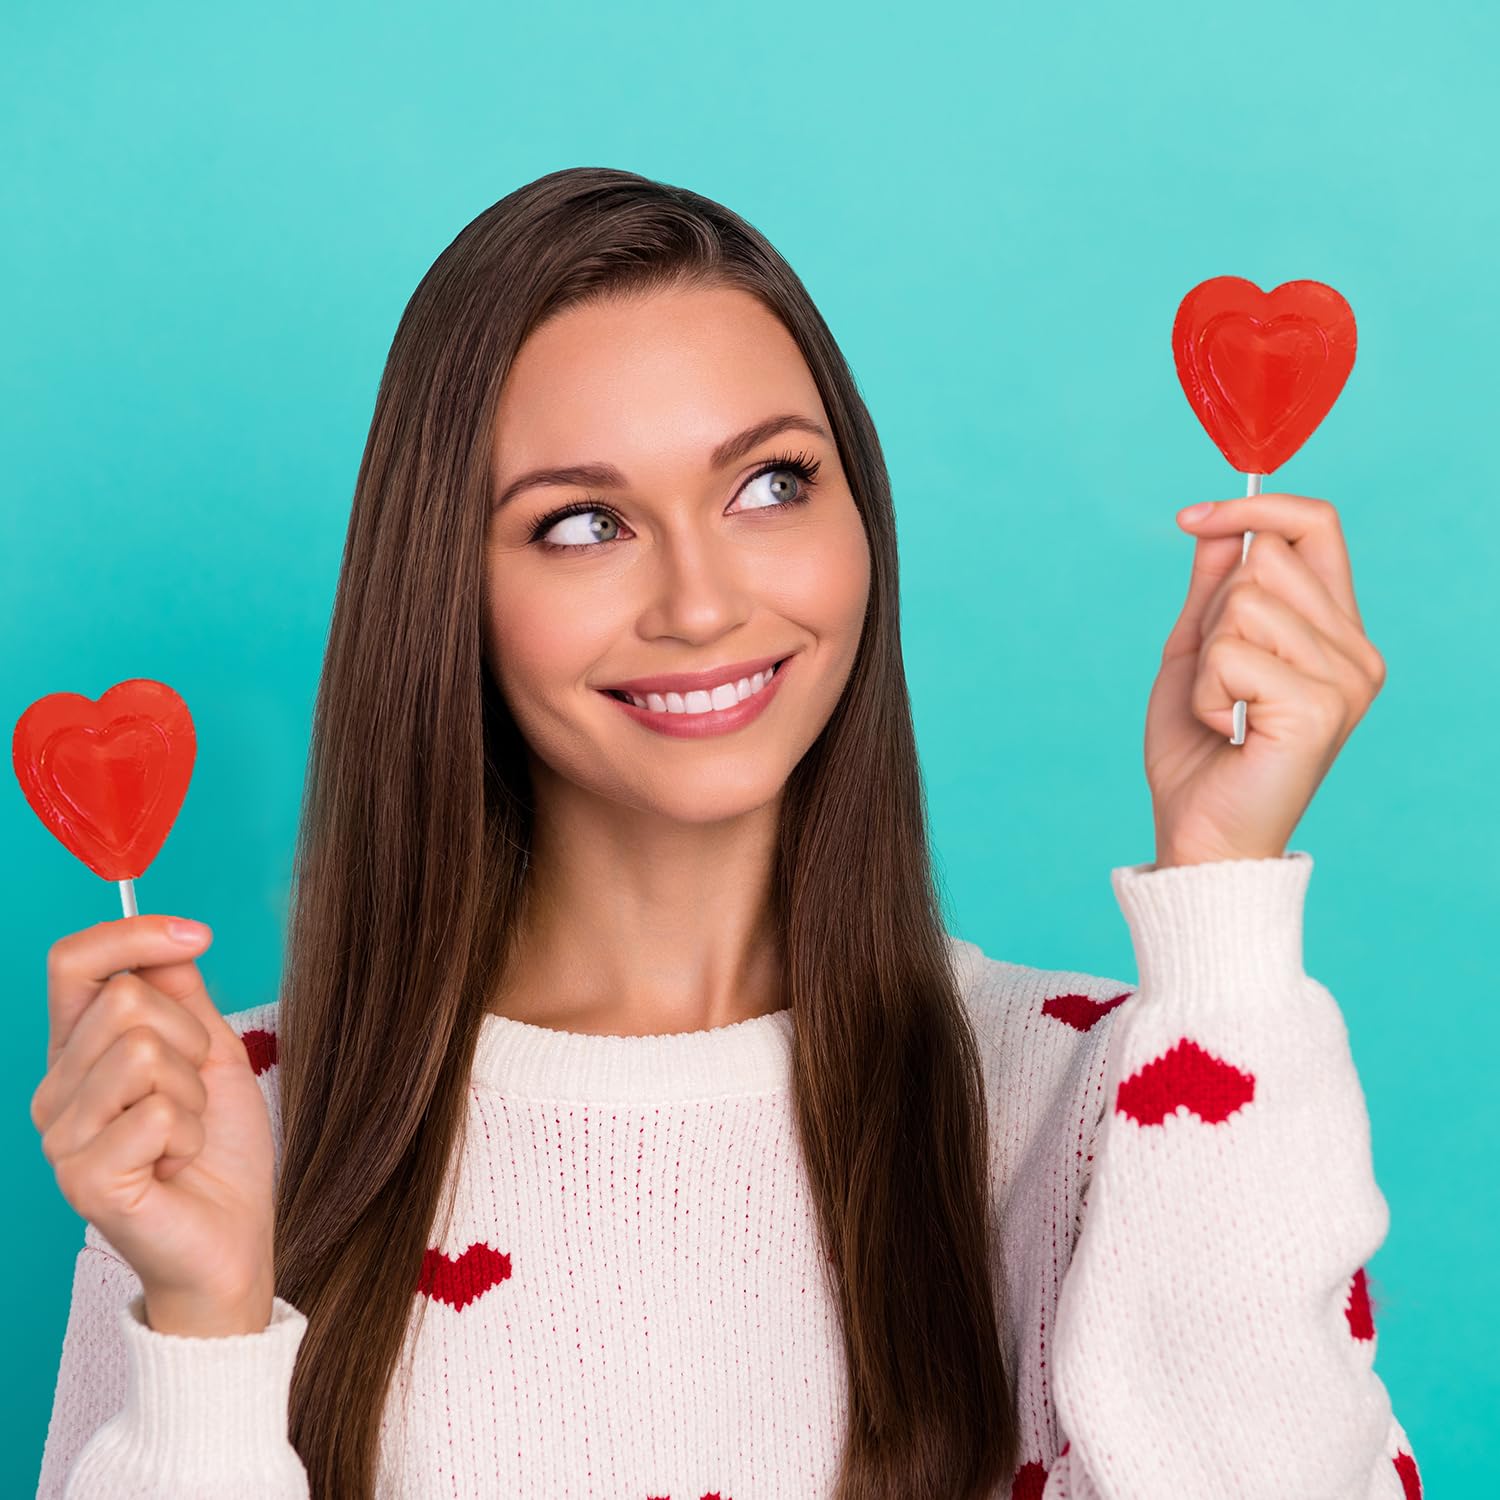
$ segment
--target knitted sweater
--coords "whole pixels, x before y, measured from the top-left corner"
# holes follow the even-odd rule
[[[997,1295],[1021,1424],[1021,1461],[1001,1500],[1417,1500],[1418,1466],[1374,1364],[1376,1338],[1363,1265],[1385,1239],[1390,1211],[1373,1175],[1369,1120],[1338,1003],[1302,966],[1302,916],[1312,857],[1296,850],[1276,859],[1114,868],[1111,881],[1133,940],[1139,984],[1000,961],[950,934],[951,961],[982,1049],[997,1218]],[[708,1030],[633,1038],[569,1033],[487,1014],[476,1053],[451,1226],[427,1251],[415,1297],[429,1299],[382,1409],[377,1490],[380,1499],[810,1500],[832,1492],[847,1414],[841,1339],[792,1120],[790,1010]],[[198,1339],[150,1330],[137,1277],[92,1225],[84,1227],[40,1479],[39,1500],[308,1496],[307,1474],[287,1437],[288,1388],[306,1317],[279,1296],[264,1332]],[[280,1155],[274,1003],[229,1015],[259,1070]]]

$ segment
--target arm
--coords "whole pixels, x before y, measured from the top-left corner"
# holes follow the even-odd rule
[[[1226,861],[1156,870],[1148,866],[1118,867],[1111,878],[1134,940],[1141,986],[1114,1018],[1107,1045],[1103,1112],[1097,1123],[1086,1213],[1057,1304],[1055,1399],[1065,1442],[1041,1492],[1045,1500],[1158,1500],[1162,1497],[1296,1495],[1311,1500],[1418,1500],[1422,1490],[1412,1451],[1374,1367],[1375,1343],[1361,1272],[1388,1232],[1389,1210],[1373,1176],[1369,1121],[1340,1010],[1329,991],[1302,971],[1302,914],[1312,858],[1293,851],[1280,859]]]
[[[85,1244],[78,1255],[56,1389],[36,1500],[120,1500],[171,1495],[174,1500],[206,1500],[232,1494],[250,1500],[308,1500],[306,1472],[287,1435],[287,1409],[293,1366],[306,1324],[305,1316],[278,1296],[266,1331],[221,1338],[190,1338],[156,1332],[146,1324],[140,1280],[91,1225],[86,1225]]]

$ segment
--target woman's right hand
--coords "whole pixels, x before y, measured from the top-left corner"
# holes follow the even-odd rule
[[[273,1144],[268,1111],[245,1046],[213,1004],[195,961],[213,940],[207,927],[185,942],[173,937],[167,916],[141,915],[92,926],[61,938],[48,953],[49,1067],[32,1098],[31,1116],[64,1196],[128,1261],[142,1282],[148,1323],[153,1330],[202,1337],[261,1331],[271,1319],[273,1286]]]

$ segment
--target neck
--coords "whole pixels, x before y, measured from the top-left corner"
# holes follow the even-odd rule
[[[611,803],[570,799],[539,804],[526,876],[527,886],[515,947],[490,1009],[517,1020],[572,1031],[634,1036],[712,1029],[782,1008],[781,954],[770,895],[778,810],[774,803],[720,823],[684,824]]]

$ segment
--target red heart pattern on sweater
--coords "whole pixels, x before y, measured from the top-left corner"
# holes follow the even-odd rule
[[[1238,1085],[1231,1091],[1253,1098],[1253,1078],[1221,1063],[1186,1040],[1133,1076],[1130,1109],[1141,1123],[1159,1123],[1168,1111],[1164,1103],[1176,1087],[1181,1095],[1175,1102],[1187,1102],[1205,1121],[1225,1119],[1223,1082],[1227,1076],[1249,1082],[1249,1093]],[[418,1290],[459,1310],[511,1275],[510,1258],[477,1241],[455,1259],[432,1247],[426,1251]],[[1083,1033],[1136,992],[1129,991],[1106,1002],[1071,993],[1047,998],[1041,1011]],[[1375,1335],[1364,1266],[1352,1278],[1346,1313],[1353,1337],[1360,1340]],[[277,1037],[273,1030],[253,1028],[241,1033],[256,1076],[278,1062]],[[1023,1465],[1014,1476],[1010,1500],[1041,1500],[1049,1474],[1044,1464],[1034,1460]],[[1402,1484],[1404,1500],[1422,1500],[1422,1487],[1413,1456],[1402,1450],[1392,1460]],[[716,1492],[706,1492],[699,1500],[732,1500]],[[1072,1443],[1066,1440],[1057,1457],[1066,1457]],[[1168,1063],[1178,1052],[1184,1056],[1177,1064]],[[651,1495],[647,1500],[670,1500]],[[1207,1067],[1193,1058],[1207,1059]]]
[[[1345,1312],[1352,1336],[1357,1340],[1374,1339],[1375,1331],[1365,1268],[1361,1267],[1353,1274]]]
[[[469,1245],[458,1257],[450,1257],[437,1248],[427,1248],[417,1290],[458,1310],[481,1297],[489,1290],[511,1276],[511,1258],[481,1241]]]
[[[249,1029],[241,1034],[241,1039],[246,1047],[254,1075],[259,1076],[278,1061],[277,1038],[275,1032],[262,1029]]]
[[[1219,1124],[1254,1098],[1255,1077],[1210,1054],[1190,1038],[1183,1038],[1165,1053],[1144,1065],[1137,1073],[1120,1084],[1116,1104],[1117,1110],[1143,1125],[1157,1125],[1183,1105],[1207,1124]]]
[[[1400,1451],[1392,1460],[1403,1488],[1404,1500],[1422,1500],[1422,1486],[1413,1455],[1405,1451]]]
[[[1102,1002],[1081,994],[1070,993],[1049,997],[1041,1006],[1042,1014],[1058,1019],[1080,1032],[1087,1032],[1105,1015],[1121,1004],[1135,992],[1128,992]]]
[[[1010,1496],[1010,1500],[1042,1500],[1048,1476],[1048,1472],[1042,1463],[1033,1459],[1020,1467],[1013,1478]]]

